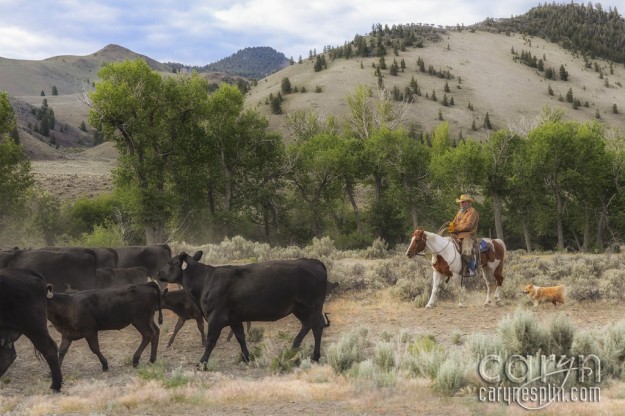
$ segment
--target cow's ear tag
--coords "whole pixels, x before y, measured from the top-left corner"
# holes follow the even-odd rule
[[[189,264],[185,261],[183,261],[181,269],[183,270],[183,271],[187,269],[188,265]]]

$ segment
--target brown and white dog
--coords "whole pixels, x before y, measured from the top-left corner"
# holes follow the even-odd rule
[[[523,292],[528,295],[529,299],[533,301],[534,306],[538,306],[540,303],[547,302],[552,302],[556,307],[558,303],[564,303],[564,299],[565,295],[564,291],[565,287],[562,285],[550,287],[541,287],[530,284],[524,288]]]

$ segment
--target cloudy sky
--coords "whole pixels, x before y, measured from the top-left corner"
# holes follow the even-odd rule
[[[337,46],[359,34],[366,34],[374,23],[389,24],[425,23],[439,25],[473,24],[489,17],[499,18],[522,14],[541,3],[537,0],[301,0],[36,0],[0,0],[0,57],[6,58],[38,60],[60,55],[89,55],[109,44],[117,44],[162,62],[177,62],[190,65],[204,65],[229,56],[246,47],[269,46],[297,60],[299,56],[306,57],[311,49],[322,50],[324,45]],[[623,0],[601,1],[603,9],[623,7]],[[571,1],[559,0],[558,4]]]

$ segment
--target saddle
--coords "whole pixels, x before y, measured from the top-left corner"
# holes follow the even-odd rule
[[[487,263],[495,260],[495,253],[493,245],[482,238],[477,238],[474,244],[471,256],[475,263],[476,271],[480,267],[485,267]],[[460,242],[455,236],[452,240],[454,243],[458,252],[461,252]],[[463,262],[463,269],[465,265]],[[464,273],[462,273],[463,277],[464,279]],[[449,280],[449,276],[447,280]]]

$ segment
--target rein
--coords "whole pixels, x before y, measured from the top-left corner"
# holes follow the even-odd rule
[[[436,252],[433,252],[431,253],[437,255],[448,247],[451,241],[451,240],[448,239],[447,242],[447,244],[440,250]]]

